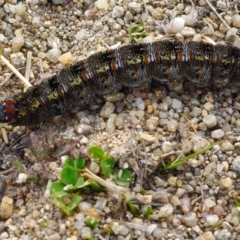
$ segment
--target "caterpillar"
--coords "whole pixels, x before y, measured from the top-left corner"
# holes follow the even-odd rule
[[[114,50],[109,50],[94,54],[84,60],[72,64],[36,86],[29,88],[26,92],[16,95],[0,104],[0,122],[6,122],[11,125],[16,125],[35,126],[42,122],[48,121],[54,117],[62,114],[73,109],[77,106],[83,106],[88,104],[90,100],[102,95],[110,93],[116,89],[120,90],[123,87],[135,88],[136,87],[148,87],[155,83],[159,83],[167,86],[173,89],[185,81],[193,82],[197,87],[220,86],[232,85],[236,86],[240,86],[240,49],[229,45],[213,45],[209,43],[188,41],[181,42],[168,40],[149,43],[144,43],[124,45]]]

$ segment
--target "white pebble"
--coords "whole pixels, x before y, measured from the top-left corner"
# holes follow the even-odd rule
[[[240,173],[240,156],[236,156],[238,157],[235,157],[232,163],[232,169],[237,172]]]
[[[16,183],[22,183],[26,182],[26,181],[28,177],[28,175],[24,173],[19,173],[17,178]]]
[[[47,52],[46,57],[47,59],[53,63],[57,63],[58,61],[58,59],[61,55],[61,51],[58,49],[51,49]]]
[[[144,110],[145,109],[145,105],[142,99],[143,98],[136,98],[136,104],[137,106],[140,110]]]
[[[208,128],[211,128],[217,125],[217,119],[215,115],[214,114],[210,114],[208,115],[203,118],[203,122],[207,125]]]
[[[184,26],[180,33],[185,37],[193,37],[195,34],[195,29],[194,29],[190,27],[185,26],[185,28]]]
[[[111,133],[113,133],[115,129],[115,124],[114,123],[117,116],[116,114],[110,114],[109,118],[107,122],[106,128],[106,132]]]
[[[197,116],[201,115],[202,111],[201,108],[197,107],[194,107],[192,111],[190,112],[190,116],[195,117],[199,117]]]
[[[17,52],[19,53],[14,53],[10,55],[11,62],[16,68],[23,67],[25,66],[26,60],[26,59],[22,52]]]
[[[171,142],[167,141],[164,141],[162,144],[161,148],[164,153],[167,153],[172,151],[172,146]]]
[[[204,200],[204,205],[209,208],[211,208],[215,206],[216,204],[216,202],[209,198],[208,198]]]
[[[175,34],[180,32],[184,27],[185,23],[184,19],[180,17],[175,17],[177,18],[174,18],[170,26],[168,27],[171,29],[168,29],[172,31],[171,32]]]
[[[169,216],[172,215],[173,211],[173,206],[169,203],[160,208],[159,215],[160,218],[164,218]]]
[[[66,230],[66,225],[64,223],[60,223],[59,226],[59,234],[61,234],[61,235],[65,234]]]
[[[223,152],[227,152],[235,149],[234,148],[234,147],[232,143],[228,141],[224,141],[221,145],[221,149]]]
[[[156,227],[153,232],[152,234],[155,240],[156,239],[162,239],[164,235],[164,232],[158,227]]]
[[[192,227],[197,225],[198,221],[198,220],[197,216],[195,212],[192,212],[188,213],[189,214],[183,216],[182,220],[188,227]]]
[[[86,38],[87,36],[87,30],[86,29],[82,29],[76,33],[75,36],[76,40],[80,41]]]
[[[146,127],[151,131],[156,129],[158,125],[159,118],[157,117],[151,117],[147,120],[146,125]]]
[[[84,145],[88,144],[89,141],[87,137],[83,136],[81,140],[80,141],[79,140],[80,144]]]
[[[79,205],[78,204],[80,210],[84,212],[87,212],[90,208],[90,204],[86,202],[80,202]]]
[[[140,3],[134,2],[130,2],[128,5],[129,9],[131,9],[138,13],[142,11],[142,5]]]
[[[94,174],[98,174],[100,170],[100,168],[97,162],[96,161],[92,161],[90,165],[89,166],[90,171],[94,173]]]
[[[145,36],[147,37],[143,38],[143,43],[150,43],[154,42],[154,38],[151,34],[150,36]]]
[[[206,147],[211,143],[209,142],[205,139],[199,136],[194,136],[191,140],[192,145],[193,147],[193,151],[196,152]]]
[[[130,117],[131,115],[131,120],[133,124],[139,124],[142,119],[143,119],[145,112],[141,110],[131,110],[129,113]]]
[[[211,103],[209,102],[207,102],[204,104],[204,108],[209,112],[210,112],[214,109],[214,105]]]
[[[240,15],[238,14],[234,14],[232,17],[232,25],[235,27],[240,28]]]
[[[92,232],[91,228],[87,227],[83,227],[80,233],[81,238],[79,239],[87,239],[91,237],[92,237]]]
[[[112,222],[110,225],[111,228],[114,233],[114,234],[118,235],[120,233],[122,226],[118,223],[120,222]]]
[[[119,18],[123,16],[124,14],[124,8],[120,6],[115,6],[112,11],[112,17],[115,18]]]
[[[219,217],[215,214],[211,214],[213,215],[208,215],[206,218],[207,223],[212,226],[217,224],[219,220]]]
[[[109,118],[112,113],[113,113],[115,109],[115,105],[113,103],[107,102],[106,102],[104,106],[103,105],[102,109],[100,113],[100,116],[104,118]]]
[[[228,178],[221,179],[221,183],[223,187],[228,188],[230,188],[233,184],[233,182],[231,178],[227,177]]]
[[[169,132],[176,132],[176,131],[178,127],[178,122],[176,120],[172,119],[170,119],[167,123],[167,128]]]
[[[18,53],[24,44],[24,37],[22,36],[16,36],[18,37],[14,37],[12,40],[12,52],[14,53]]]
[[[218,129],[211,132],[211,137],[215,139],[219,139],[223,138],[225,134],[223,130],[222,129]]]
[[[0,239],[8,239],[9,236],[7,232],[2,232],[0,236]]]
[[[72,63],[73,59],[73,56],[71,52],[67,52],[63,54],[58,58],[58,61],[62,63],[62,64],[66,66]]]
[[[192,144],[188,139],[184,138],[182,138],[181,141],[181,146],[182,150],[185,154],[189,153],[192,149]]]
[[[145,132],[141,134],[139,138],[141,139],[139,140],[143,140],[146,141],[150,143],[158,142],[158,138],[149,134]]]
[[[109,5],[107,0],[98,0],[95,2],[95,6],[99,9],[105,9],[109,8]]]
[[[177,110],[182,108],[182,102],[177,99],[173,99],[172,104],[172,108],[173,108]]]
[[[4,35],[0,33],[0,42],[4,41],[5,37]]]

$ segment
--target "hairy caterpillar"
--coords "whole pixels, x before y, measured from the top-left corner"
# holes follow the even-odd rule
[[[240,49],[229,45],[214,45],[202,42],[157,41],[152,43],[126,45],[114,50],[109,50],[94,54],[82,61],[72,64],[42,83],[27,90],[27,92],[16,95],[11,99],[6,101],[0,105],[0,122],[6,122],[11,125],[20,125],[33,126],[49,120],[54,117],[72,109],[77,106],[82,106],[88,104],[91,99],[111,92],[116,89],[127,87],[131,88],[149,86],[155,82],[174,88],[185,81],[189,81],[200,87],[204,87],[214,85],[219,86],[233,85],[240,86]]]

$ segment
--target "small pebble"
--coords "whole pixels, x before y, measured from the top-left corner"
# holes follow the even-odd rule
[[[191,212],[183,216],[182,221],[187,225],[185,226],[192,227],[193,227],[197,225],[198,221],[198,220],[197,216],[195,212]]]
[[[52,49],[48,51],[46,55],[46,57],[49,61],[53,63],[57,63],[59,58],[61,55],[61,51],[58,49]]]
[[[234,27],[240,28],[240,15],[238,14],[236,14],[232,16],[232,23]]]
[[[9,236],[7,232],[2,232],[0,236],[0,239],[9,239]]]
[[[18,36],[12,39],[12,52],[14,53],[18,53],[24,44],[24,37],[22,36]]]
[[[115,106],[113,103],[107,102],[106,102],[104,106],[102,108],[100,114],[101,117],[105,118],[109,118],[112,113],[114,112]]]
[[[147,133],[142,133],[139,138],[141,139],[139,140],[143,140],[150,143],[157,142],[158,140],[158,138]]]
[[[135,2],[130,2],[128,5],[129,9],[131,9],[138,13],[142,11],[142,4]]]
[[[208,102],[204,104],[204,108],[209,112],[213,111],[214,107],[214,105],[212,103]]]
[[[199,117],[197,116],[201,115],[202,111],[202,109],[198,107],[194,107],[192,111],[188,114],[190,114],[190,116],[195,117]]]
[[[13,213],[13,199],[8,197],[9,196],[4,196],[1,201],[0,210],[0,217],[4,219],[6,219],[10,218]]]
[[[97,8],[101,10],[102,9],[108,9],[109,7],[108,1],[106,0],[98,0],[94,3]]]
[[[204,203],[205,207],[210,208],[214,207],[216,204],[216,202],[209,198],[206,198],[204,201]]]
[[[175,34],[181,32],[181,31],[184,27],[185,23],[184,19],[180,17],[177,17],[173,19],[171,26],[169,26],[170,29],[173,34]]]
[[[136,104],[138,108],[138,109],[143,110],[145,109],[145,105],[143,100],[141,99],[143,98],[136,98]]]
[[[60,56],[59,55],[58,61],[62,63],[63,65],[67,66],[73,62],[73,54],[72,56],[71,52],[67,52],[65,53]]]
[[[223,138],[225,134],[223,130],[222,129],[218,129],[211,132],[211,137],[215,139],[219,139]]]
[[[116,114],[110,114],[109,119],[108,117],[106,128],[106,132],[111,133],[113,133],[115,129],[115,125],[114,123],[117,116]]]
[[[218,205],[215,205],[213,209],[214,213],[218,215],[219,216],[223,216],[224,214],[224,208],[220,205],[216,204]]]
[[[224,152],[226,152],[234,150],[234,148],[233,144],[228,141],[224,141],[221,145],[221,150]]]
[[[181,147],[182,151],[186,154],[189,153],[192,149],[192,145],[191,141],[187,140],[189,139],[183,138],[181,140]]]
[[[194,136],[191,140],[192,145],[193,147],[193,151],[196,152],[208,146],[209,144],[210,146],[210,142],[209,142],[205,139],[199,136]]]
[[[76,40],[80,41],[86,38],[87,34],[87,33],[86,29],[82,29],[78,31],[75,35]]]
[[[162,144],[161,150],[162,148],[163,153],[167,153],[172,151],[172,146],[171,142],[167,141],[164,141]]]
[[[218,215],[214,214],[209,214],[211,215],[207,215],[206,220],[209,225],[213,226],[217,224],[219,220],[219,219]]]
[[[232,169],[237,172],[240,173],[240,156],[236,156],[238,157],[235,157],[232,163]]]
[[[25,183],[27,181],[28,175],[24,173],[19,173],[17,179],[16,178],[16,183],[20,183],[18,184]]]
[[[173,99],[172,104],[172,108],[173,108],[177,110],[181,109],[182,107],[182,102],[177,99]]]
[[[26,62],[26,59],[22,52],[17,52],[19,53],[14,53],[10,55],[11,63],[17,68],[24,67]]]
[[[119,18],[123,16],[124,14],[124,8],[120,6],[115,6],[112,11],[112,17],[115,18]]]
[[[178,122],[176,120],[172,119],[170,119],[167,124],[167,128],[169,132],[176,132],[176,131],[178,127]]]
[[[169,203],[165,205],[160,208],[158,215],[159,218],[165,218],[171,215],[172,215],[173,211],[173,206]]]
[[[208,115],[203,118],[203,122],[207,125],[208,128],[211,128],[217,125],[217,119],[215,115],[211,114]]]
[[[151,131],[155,130],[157,128],[159,119],[158,117],[151,117],[151,118],[147,120],[146,125],[147,128]]]
[[[226,188],[230,188],[232,186],[233,182],[231,178],[227,177],[228,178],[221,179],[221,182],[222,186]]]
[[[77,127],[77,133],[80,134],[84,134],[84,135],[88,134],[92,132],[92,127],[90,125],[84,124],[79,124]]]

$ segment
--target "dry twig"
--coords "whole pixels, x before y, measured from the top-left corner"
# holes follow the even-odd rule
[[[32,86],[24,77],[9,61],[3,56],[1,54],[0,58],[14,73],[15,74],[16,74],[21,81],[28,87],[31,87]]]

